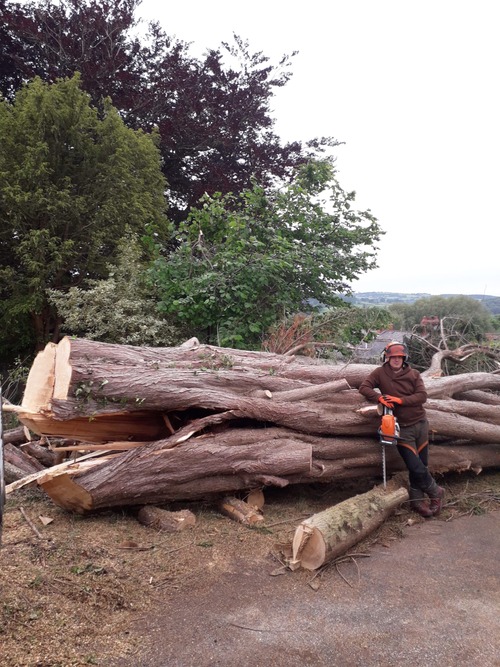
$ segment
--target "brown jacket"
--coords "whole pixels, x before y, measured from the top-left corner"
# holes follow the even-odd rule
[[[375,370],[359,385],[359,392],[370,401],[377,402],[381,394],[389,394],[403,399],[403,405],[395,404],[394,413],[401,427],[412,425],[426,418],[426,414],[423,405],[427,399],[427,393],[423,381],[419,372],[405,365],[399,373],[395,373],[387,362]],[[379,388],[379,393],[374,389]]]

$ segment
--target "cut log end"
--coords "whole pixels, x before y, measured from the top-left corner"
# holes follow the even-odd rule
[[[293,556],[292,561],[296,563],[300,563],[301,567],[308,570],[315,570],[326,562],[326,543],[323,535],[317,528],[302,524],[297,528],[294,536],[292,546]]]
[[[351,498],[312,516],[301,523],[296,529],[292,544],[292,562],[299,562],[303,568],[309,570],[314,570],[329,561],[337,558],[380,526],[396,507],[408,499],[408,492],[406,488],[401,488],[383,490],[378,486],[370,491]]]
[[[258,510],[262,511],[265,504],[265,497],[262,489],[252,489],[248,494],[244,500],[250,506]]]
[[[69,475],[65,474],[59,475],[55,477],[51,477],[47,473],[47,478],[38,482],[39,484],[57,506],[82,514],[93,509],[91,495],[84,489],[73,481]]]
[[[219,504],[219,509],[221,513],[235,521],[245,525],[254,526],[261,524],[264,520],[262,514],[256,509],[244,501],[233,497],[225,497]]]
[[[23,410],[27,412],[36,412],[48,406],[53,394],[55,379],[55,364],[57,345],[53,343],[48,343],[44,349],[36,356],[28,375],[25,393],[23,397],[22,406]]]

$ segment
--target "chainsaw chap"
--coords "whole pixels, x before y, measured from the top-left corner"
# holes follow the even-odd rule
[[[390,414],[383,415],[379,434],[390,436],[391,423],[387,418],[392,418],[399,426],[399,433],[397,437],[397,449],[408,470],[409,478],[411,508],[424,517],[429,517],[440,513],[445,490],[438,486],[428,469],[428,421],[424,407],[427,397],[425,386],[419,372],[408,365],[408,354],[406,346],[397,342],[392,342],[385,349],[382,357],[383,365],[372,372],[360,385],[359,392],[370,401],[380,403],[390,410]],[[425,494],[431,499],[430,505],[425,502]]]

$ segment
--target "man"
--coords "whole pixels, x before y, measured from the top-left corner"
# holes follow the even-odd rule
[[[382,357],[383,365],[372,372],[360,385],[359,392],[370,401],[380,403],[392,409],[400,427],[400,434],[397,448],[409,472],[409,483],[410,505],[413,510],[425,518],[436,516],[441,512],[445,490],[439,486],[428,471],[428,422],[423,404],[427,401],[426,389],[420,374],[417,370],[410,368],[408,361],[408,352],[406,346],[398,342],[391,342],[385,348]],[[430,497],[430,504],[425,503],[425,493]]]

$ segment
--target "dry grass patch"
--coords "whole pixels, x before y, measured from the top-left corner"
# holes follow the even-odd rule
[[[278,545],[291,542],[296,526],[303,518],[367,489],[358,485],[338,488],[329,485],[300,487],[266,492],[265,525],[251,529],[223,517],[210,503],[171,504],[168,509],[190,509],[196,516],[196,526],[182,532],[169,534],[159,533],[138,523],[133,512],[117,510],[84,517],[59,509],[39,489],[22,489],[9,496],[5,515],[0,564],[0,641],[3,667],[74,667],[109,664],[110,657],[126,653],[127,630],[138,617],[144,617],[153,609],[168,605],[169,596],[179,591],[187,592],[213,585],[219,573],[232,568],[236,562],[260,563],[270,571],[280,565]],[[475,477],[468,474],[446,477],[447,503],[441,519],[451,520],[459,516],[490,511],[498,507],[500,500],[500,471]],[[402,538],[409,519],[421,520],[403,507],[373,535],[358,546],[356,552],[367,554],[375,543],[390,547],[391,542]],[[294,573],[305,584],[312,579],[311,573]],[[329,568],[320,576],[339,576],[334,566]],[[45,526],[40,517],[53,519]]]

